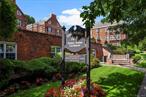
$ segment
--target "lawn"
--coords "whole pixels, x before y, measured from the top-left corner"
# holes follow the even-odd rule
[[[18,92],[8,97],[44,97],[45,92],[51,87],[56,87],[60,85],[60,82],[50,82],[52,83],[45,84],[41,86],[37,87],[22,91],[18,91]]]
[[[99,83],[104,88],[108,95],[106,96],[109,97],[136,97],[137,93],[139,89],[139,87],[142,81],[144,74],[133,70],[130,70],[126,68],[106,66],[104,66],[102,67],[96,68],[92,70],[91,71],[91,77],[92,81]],[[44,97],[44,93],[46,92],[48,88],[53,87],[59,86],[60,83],[58,82],[54,82],[56,83],[52,83],[46,84],[35,88],[27,89],[29,90],[20,91],[17,93],[10,96],[8,97]]]
[[[91,79],[95,82],[99,83],[104,88],[107,93],[107,97],[137,97],[138,89],[139,91],[139,86],[140,86],[143,79],[144,75],[143,73],[132,70],[126,68],[116,67],[110,66],[112,67],[106,66],[98,68],[92,70],[91,73]]]

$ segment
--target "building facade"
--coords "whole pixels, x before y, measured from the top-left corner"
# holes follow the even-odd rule
[[[27,21],[25,16],[18,6],[16,5],[17,7],[16,18],[17,16],[18,24],[18,32],[16,32],[11,42],[0,41],[0,59],[3,58],[15,59],[22,60],[30,60],[34,58],[42,57],[46,57],[50,56],[51,57],[55,55],[57,53],[63,51],[61,50],[62,46],[62,34],[64,33],[62,29],[62,27],[58,21],[55,14],[51,14],[49,19],[45,21],[40,22],[33,24],[27,25]],[[98,43],[93,42],[92,45],[91,50],[92,48],[92,53],[98,58],[102,58],[103,54],[102,49],[102,45]],[[12,1],[16,4],[16,2],[15,0]]]
[[[55,14],[51,14],[49,19],[45,21],[41,21],[36,23],[27,25],[26,29],[32,31],[42,33],[46,33],[52,35],[62,36],[63,31],[61,26],[57,19]]]
[[[17,23],[17,27],[22,29],[26,29],[27,21],[27,20],[24,14],[19,7],[18,5],[17,7],[16,0],[12,0],[13,2],[16,6],[16,13]]]
[[[98,24],[92,28],[91,33],[92,38],[94,38],[95,39],[97,43],[99,43],[103,45],[108,43],[109,44],[115,45],[116,46],[120,46],[121,42],[122,41],[126,39],[126,34],[122,33],[124,32],[118,33],[112,32],[108,29],[112,26],[118,25],[116,24],[111,24],[107,23],[105,24],[99,23],[101,24]]]

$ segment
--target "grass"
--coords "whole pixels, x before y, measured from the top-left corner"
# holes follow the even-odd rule
[[[116,67],[110,66],[112,67],[106,66],[98,68],[92,70],[91,73],[91,79],[95,82],[99,83],[104,88],[107,93],[107,97],[137,97],[137,94],[142,81],[144,76],[144,74],[140,72],[132,70],[126,68]]]
[[[60,85],[60,82],[50,82],[52,83],[45,84],[41,86],[33,88],[31,88],[27,90],[22,91],[18,91],[18,92],[14,94],[9,96],[10,97],[44,97],[45,92],[51,87],[56,87]]]
[[[107,93],[108,94],[107,97],[136,97],[137,93],[139,89],[139,87],[142,81],[144,74],[137,71],[127,69],[127,68],[116,67],[110,66],[104,66],[102,67],[96,68],[91,70],[91,77],[92,81],[99,83],[104,89]],[[29,90],[19,91],[19,92],[14,94],[8,97],[44,97],[44,93],[51,87],[54,87],[59,86],[60,82],[55,82],[57,83],[52,83],[46,84],[35,88],[27,89]]]

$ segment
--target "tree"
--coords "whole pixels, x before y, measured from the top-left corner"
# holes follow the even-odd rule
[[[16,18],[16,5],[11,1],[13,0],[1,0],[0,3],[0,37],[2,40],[6,40],[12,36],[14,32],[15,34],[16,31],[16,23],[17,25]]]
[[[96,17],[99,16],[103,16],[102,22],[114,23],[115,22],[120,23],[118,22],[122,21],[122,24],[117,25],[117,29],[121,28],[123,30],[120,32],[125,32],[128,36],[129,43],[130,42],[138,44],[139,42],[140,41],[146,37],[146,4],[146,0],[93,0],[95,1],[91,2],[89,6],[83,6],[83,13],[82,11],[81,16],[83,19],[85,26],[88,27],[89,25],[92,26],[94,25]]]
[[[26,20],[27,18],[27,23],[30,24],[31,24],[35,23],[35,19],[31,16],[25,14]]]

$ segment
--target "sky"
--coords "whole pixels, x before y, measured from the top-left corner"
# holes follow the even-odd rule
[[[23,12],[24,13],[34,17],[36,21],[45,20],[49,18],[51,13],[56,14],[57,18],[61,25],[64,25],[68,27],[74,25],[78,25],[83,26],[83,23],[81,17],[80,19],[80,14],[82,10],[82,6],[87,5],[88,5],[94,0],[16,0],[17,5],[18,5]],[[96,22],[99,22],[101,18],[102,17],[100,17],[96,19]]]

